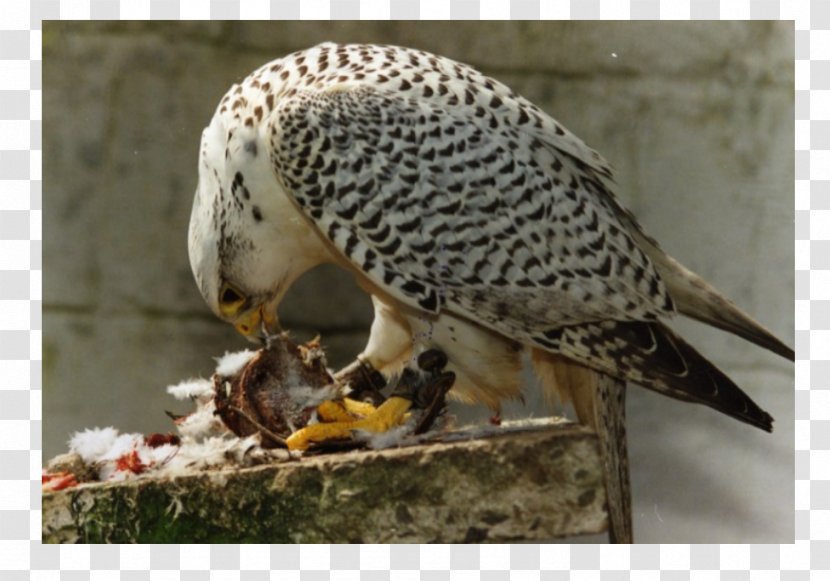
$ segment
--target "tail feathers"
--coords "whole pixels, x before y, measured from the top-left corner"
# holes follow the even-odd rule
[[[603,373],[639,384],[673,398],[705,404],[727,415],[767,431],[772,431],[772,417],[762,409],[729,378],[688,344],[660,323],[607,321],[603,322],[560,328],[557,351],[567,358]]]
[[[796,359],[794,350],[775,337],[772,333],[729,300],[703,279],[663,252],[660,248],[644,239],[638,239],[642,246],[654,263],[660,276],[663,280],[671,297],[680,313],[734,334],[783,357],[792,360]]]
[[[595,421],[597,434],[604,466],[609,526],[609,538],[612,543],[633,543],[633,533],[631,509],[631,493],[625,417],[625,404],[626,386],[625,382],[603,375],[597,382],[597,395],[595,405]]]
[[[597,180],[591,182],[595,187],[591,189],[598,197],[628,228],[629,233],[633,235],[641,249],[645,252],[654,264],[670,295],[677,308],[682,314],[732,333],[783,357],[792,360],[796,359],[794,350],[775,337],[772,333],[744,312],[699,276],[686,268],[663,251],[655,240],[646,233],[633,215],[621,205],[612,193],[613,187],[609,181],[610,175],[598,174]]]
[[[725,374],[687,343],[661,324],[651,324],[651,329],[654,335],[657,348],[653,356],[645,361],[647,375],[652,378],[653,388],[659,391],[662,385],[668,387],[667,395],[698,401],[730,416],[770,432],[772,431],[773,418],[759,406]]]
[[[586,367],[557,354],[534,348],[531,352],[531,360],[536,374],[540,379],[543,389],[543,394],[550,410],[554,408],[557,401],[563,405],[571,404],[580,423],[587,425],[596,430],[595,417],[595,396],[599,381],[599,376],[595,370]]]
[[[535,348],[531,348],[531,359],[534,369],[541,382],[544,396],[552,410],[557,399],[562,404],[571,403],[581,424],[591,427],[596,432],[603,464],[609,519],[609,535],[613,543],[633,543],[631,511],[631,496],[625,418],[625,383],[554,353]]]

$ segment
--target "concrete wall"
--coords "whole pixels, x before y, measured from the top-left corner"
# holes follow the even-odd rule
[[[213,319],[193,283],[187,257],[186,240],[201,130],[229,85],[268,60],[324,40],[392,43],[422,48],[468,62],[514,87],[568,126],[617,166],[620,197],[670,253],[706,277],[789,342],[793,327],[793,32],[789,23],[474,23],[100,23],[48,23],[44,24],[44,458],[61,452],[71,431],[101,424],[142,432],[170,429],[164,409],[181,410],[164,392],[165,386],[193,375],[210,375],[214,356],[245,346],[232,328]],[[777,418],[775,435],[766,435],[703,408],[674,402],[637,388],[631,390],[629,409],[637,536],[640,541],[719,542],[781,542],[792,538],[793,442],[792,365],[728,335],[697,325],[683,324],[682,331]],[[345,363],[362,348],[371,318],[370,302],[344,273],[325,267],[300,280],[281,308],[281,321],[302,338],[321,332],[333,366]],[[511,406],[509,414],[540,413],[537,394],[529,389],[526,407]]]

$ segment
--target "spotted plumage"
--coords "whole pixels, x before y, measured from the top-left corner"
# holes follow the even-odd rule
[[[379,369],[392,370],[422,349],[436,347],[446,352],[457,378],[454,396],[498,408],[501,400],[519,395],[520,353],[530,351],[543,377],[544,367],[560,361],[638,383],[676,398],[699,402],[768,430],[772,419],[724,375],[660,322],[678,311],[740,335],[789,358],[793,352],[698,277],[668,257],[614,198],[612,170],[603,158],[550,116],[503,84],[466,65],[425,52],[389,46],[326,44],[266,64],[228,92],[203,136],[199,182],[190,229],[191,262],[202,293],[217,315],[236,323],[256,310],[272,312],[290,284],[305,271],[325,261],[348,267],[374,299],[376,317],[363,358]],[[592,398],[592,393],[551,382],[547,388],[573,399]],[[221,303],[220,290],[230,286],[242,301],[231,310]]]

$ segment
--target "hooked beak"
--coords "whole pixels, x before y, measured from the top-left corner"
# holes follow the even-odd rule
[[[252,342],[261,342],[279,333],[280,329],[275,310],[264,304],[241,314],[234,324],[236,330]]]

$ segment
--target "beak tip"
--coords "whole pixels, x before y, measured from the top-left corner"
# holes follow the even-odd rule
[[[235,329],[247,339],[253,343],[268,344],[270,338],[279,334],[281,329],[276,315],[266,310],[265,306],[261,306],[260,308],[249,311],[234,324]]]

